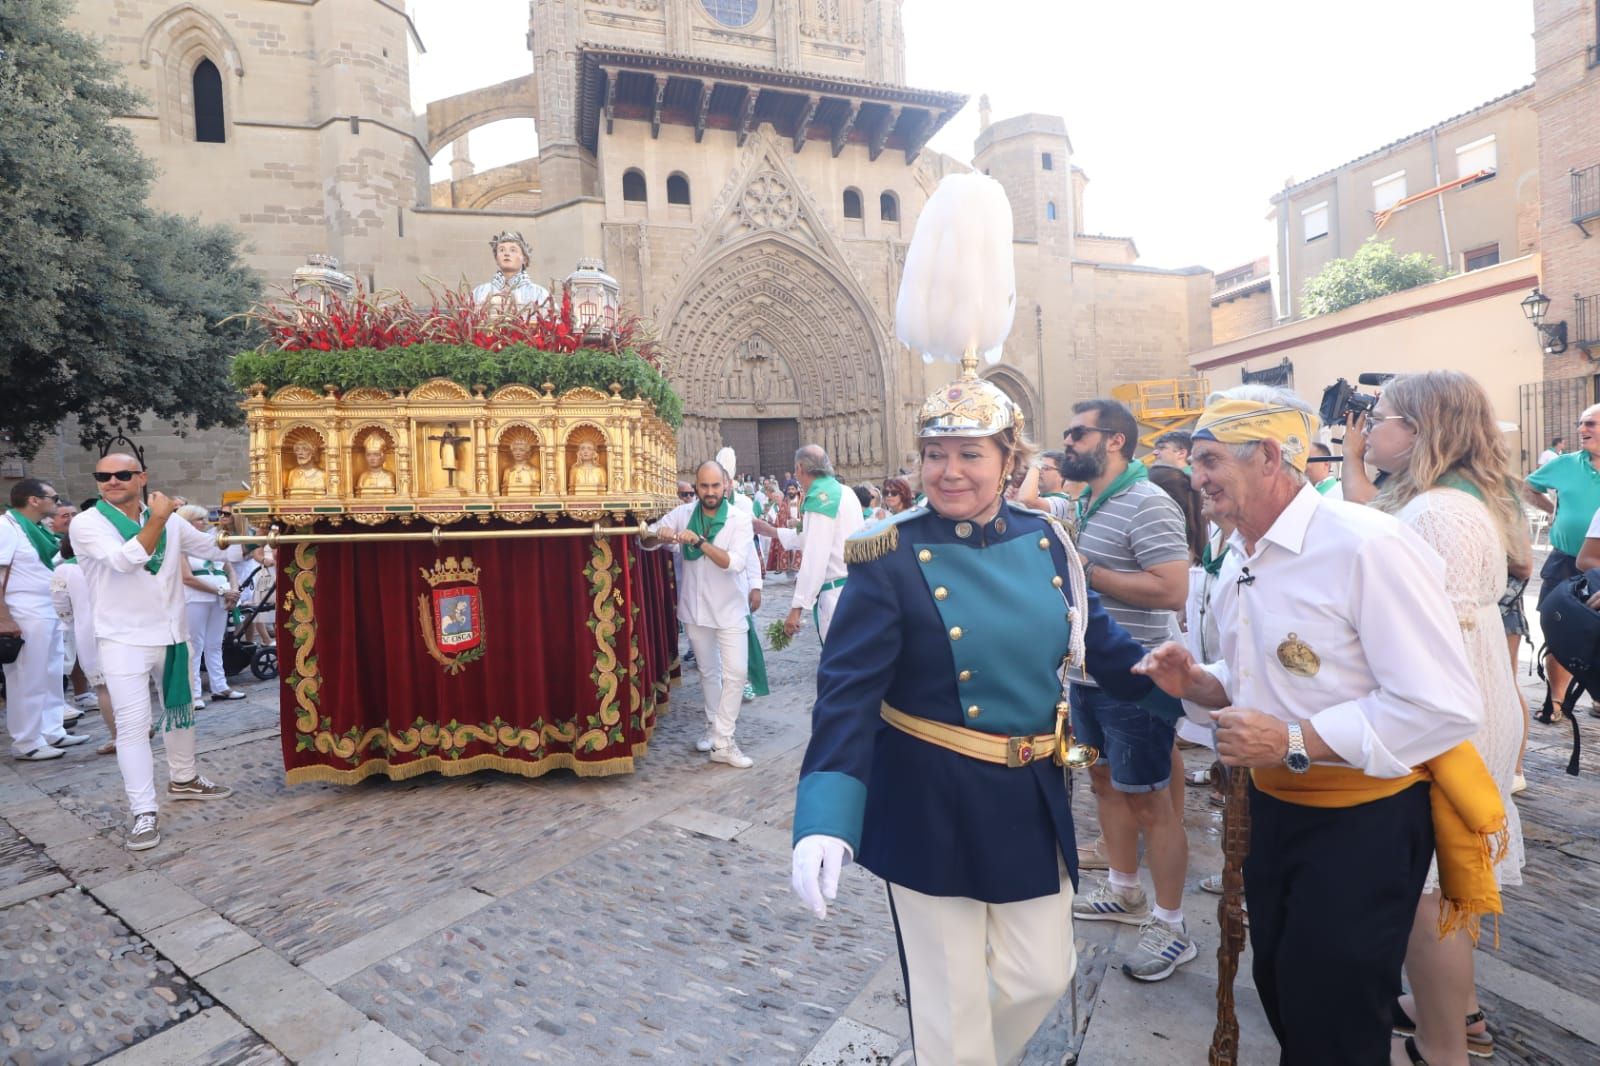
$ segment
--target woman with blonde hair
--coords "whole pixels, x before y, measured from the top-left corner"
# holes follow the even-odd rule
[[[1524,851],[1520,821],[1511,795],[1525,712],[1503,644],[1498,602],[1504,588],[1508,559],[1525,561],[1530,554],[1518,505],[1510,489],[1509,454],[1486,392],[1472,377],[1454,370],[1436,370],[1397,378],[1387,387],[1363,427],[1366,460],[1390,475],[1371,506],[1395,515],[1430,545],[1445,563],[1445,588],[1458,614],[1464,645],[1484,702],[1484,721],[1473,742],[1495,781],[1506,809],[1509,844],[1495,871],[1500,886],[1520,885]],[[1462,930],[1441,938],[1437,864],[1424,886],[1405,961],[1413,1002],[1395,1001],[1393,1023],[1410,1063],[1459,1066],[1471,1056],[1491,1055],[1495,1046],[1473,988],[1473,940]]]

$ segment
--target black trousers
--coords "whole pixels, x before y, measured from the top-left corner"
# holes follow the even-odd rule
[[[1419,783],[1392,797],[1351,808],[1321,809],[1286,803],[1251,789],[1251,846],[1244,871],[1256,987],[1281,1049],[1280,1066],[1382,1066],[1389,1062],[1391,1000],[1400,993],[1402,962],[1434,846],[1428,783]]]

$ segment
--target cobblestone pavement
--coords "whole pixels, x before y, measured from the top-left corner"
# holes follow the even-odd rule
[[[250,699],[200,712],[202,768],[237,791],[225,802],[168,805],[159,848],[134,855],[120,847],[126,807],[115,763],[86,744],[47,764],[0,764],[0,1062],[153,1064],[625,1062],[887,1064],[908,1046],[904,999],[883,886],[859,868],[847,871],[828,921],[816,924],[791,897],[787,875],[793,789],[807,733],[818,644],[811,631],[768,661],[774,695],[745,706],[738,735],[757,766],[746,772],[709,764],[690,749],[703,728],[697,672],[688,670],[637,774],[583,781],[561,772],[536,780],[497,775],[287,787],[282,780],[274,684],[249,685]],[[1522,812],[1529,844],[1525,887],[1510,891],[1497,949],[1480,951],[1480,982],[1505,1064],[1600,1062],[1600,907],[1600,759],[1587,747],[1583,778],[1565,776],[1567,727],[1533,726]],[[1146,987],[1116,972],[1138,930],[1080,925],[1076,1026],[1070,998],[1058,1006],[1024,1055],[1029,1066],[1204,1061],[1215,1006],[1215,901],[1194,891],[1187,908],[1202,954],[1169,982]],[[1192,882],[1220,868],[1220,817],[1201,788],[1186,790]],[[1245,963],[1239,982],[1245,1063],[1276,1061]],[[1075,802],[1085,840],[1096,831],[1086,783],[1077,784]],[[758,623],[782,617],[790,585],[776,581]]]

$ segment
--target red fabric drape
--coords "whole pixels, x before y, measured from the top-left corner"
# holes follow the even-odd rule
[[[490,768],[534,777],[560,767],[585,775],[625,774],[645,751],[678,663],[671,557],[641,550],[634,538],[571,537],[531,540],[328,543],[279,549],[281,604],[278,629],[284,757],[288,780],[353,782],[377,772],[399,779],[434,770],[452,776]],[[482,616],[482,655],[454,672],[430,654],[417,601],[434,590],[422,574],[449,557],[472,559],[480,579],[456,587],[478,589]],[[629,629],[636,646],[630,670]],[[625,623],[629,605],[635,609],[631,627]]]

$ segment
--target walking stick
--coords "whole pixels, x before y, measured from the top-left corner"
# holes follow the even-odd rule
[[[1238,1057],[1239,1031],[1234,999],[1234,983],[1245,938],[1243,902],[1243,864],[1249,849],[1250,821],[1248,806],[1249,773],[1246,769],[1221,767],[1225,788],[1223,836],[1224,866],[1222,878],[1223,893],[1218,905],[1218,917],[1221,934],[1218,951],[1217,1021],[1209,1051],[1209,1066],[1235,1066]]]

